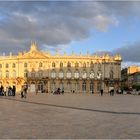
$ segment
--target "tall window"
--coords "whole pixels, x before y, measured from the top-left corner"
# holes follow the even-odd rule
[[[79,76],[79,71],[75,71],[74,77],[77,78],[79,78],[80,74]]]
[[[76,82],[75,85],[75,89],[77,93],[80,89],[80,85],[79,82]]]
[[[31,77],[34,78],[35,76],[35,71],[32,71],[31,73]]]
[[[2,64],[0,64],[0,68],[2,68]]]
[[[27,78],[28,76],[28,71],[26,69],[24,72],[24,77]]]
[[[63,82],[60,82],[60,88],[61,90],[64,89],[64,85]]]
[[[111,70],[110,73],[110,79],[113,79],[113,70]]]
[[[69,61],[67,64],[67,67],[71,67],[71,63]]]
[[[6,71],[6,78],[9,78],[9,71]]]
[[[53,61],[52,66],[54,69],[55,67],[55,63]]]
[[[56,88],[56,83],[54,82],[51,83],[51,88],[52,92],[54,92]]]
[[[86,84],[85,80],[82,84],[82,91],[85,92],[86,92]]]
[[[6,68],[9,68],[9,64],[6,64]]]
[[[43,65],[40,61],[39,66],[40,67],[44,66]]]
[[[90,85],[90,92],[93,93],[94,91],[94,84],[91,80]]]
[[[71,92],[72,88],[71,86],[71,82],[67,82],[67,88],[68,92]]]
[[[84,61],[83,66],[83,68],[86,68],[86,63]]]
[[[87,78],[87,74],[86,71],[83,71],[82,76],[82,78],[85,78],[83,79]]]
[[[52,79],[53,78],[56,78],[56,72],[53,70],[51,74]]]
[[[39,71],[39,77],[42,77],[43,76],[43,72],[41,71]]]
[[[13,73],[13,77],[16,78],[16,71],[14,69]]]
[[[15,68],[16,66],[16,64],[14,62],[12,65],[12,68]]]
[[[71,71],[67,71],[67,78],[71,78]]]
[[[24,63],[24,67],[27,67],[28,66],[27,63]]]
[[[98,82],[97,85],[97,91],[100,91],[102,87],[101,86],[101,82]]]
[[[76,69],[77,68],[79,67],[79,63],[77,61],[75,64]]]
[[[64,76],[64,75],[63,71],[60,71],[59,74],[59,78],[63,78]]]
[[[2,76],[2,71],[0,71],[0,79]]]
[[[101,71],[98,71],[97,74],[97,79],[101,79],[102,73],[101,75]]]
[[[63,68],[63,64],[64,63],[60,62],[60,68]]]
[[[92,69],[94,66],[93,61],[91,61],[90,66]]]
[[[98,68],[99,72],[101,69],[101,65],[102,64],[98,63]]]
[[[38,84],[38,91],[42,92],[43,90],[43,84],[44,83],[40,82]]]

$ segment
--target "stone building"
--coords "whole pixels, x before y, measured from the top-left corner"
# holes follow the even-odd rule
[[[120,85],[121,71],[121,59],[120,55],[110,56],[107,54],[101,56],[95,55],[90,55],[88,52],[85,56],[80,53],[80,55],[75,55],[74,52],[70,55],[66,55],[66,53],[60,56],[57,52],[55,55],[52,55],[48,52],[42,52],[38,50],[35,42],[32,42],[29,51],[23,53],[19,52],[18,55],[0,56],[0,84],[5,87],[9,86],[16,85],[17,91],[20,91],[22,85],[28,85],[28,92],[36,92],[34,91],[42,92],[46,92],[50,93],[55,91],[57,88],[64,89],[65,92],[70,93],[72,92],[77,93],[99,93],[101,88],[106,92],[108,92],[110,88],[118,89]]]

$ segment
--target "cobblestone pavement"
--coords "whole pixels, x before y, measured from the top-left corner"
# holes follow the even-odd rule
[[[0,139],[18,139],[22,138],[27,139],[37,139],[58,138],[62,139],[69,138],[74,139],[83,138],[81,139],[95,138],[104,139],[102,138],[110,139],[115,138],[122,139],[120,138],[131,139],[140,139],[140,96],[134,95],[116,95],[112,97],[108,95],[104,95],[102,98],[100,95],[82,94],[68,94],[62,95],[40,94],[28,94],[26,99],[21,99],[19,95],[15,97],[0,97]]]

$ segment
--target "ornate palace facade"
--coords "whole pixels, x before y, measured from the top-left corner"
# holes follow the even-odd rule
[[[87,55],[74,55],[74,52],[70,55],[60,55],[57,53],[54,55],[52,55],[48,52],[42,52],[37,50],[36,43],[31,43],[30,51],[22,53],[20,51],[16,57],[11,55],[7,56],[0,56],[0,83],[5,87],[9,86],[16,85],[17,91],[20,91],[22,85],[28,85],[28,92],[35,92],[36,90],[39,92],[46,92],[50,93],[58,88],[62,89],[66,92],[71,93],[71,92],[80,93],[93,93],[91,92],[98,93],[102,88],[106,92],[108,92],[110,88],[118,89],[120,85],[121,71],[121,59],[120,55],[110,56],[107,54],[102,56],[92,55],[92,56],[87,53]]]

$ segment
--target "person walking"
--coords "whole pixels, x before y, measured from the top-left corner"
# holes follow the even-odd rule
[[[27,90],[28,88],[26,84],[24,87],[24,98],[27,98]]]
[[[103,89],[100,90],[101,96],[103,96]]]
[[[16,88],[13,84],[12,93],[14,97],[16,93]]]

